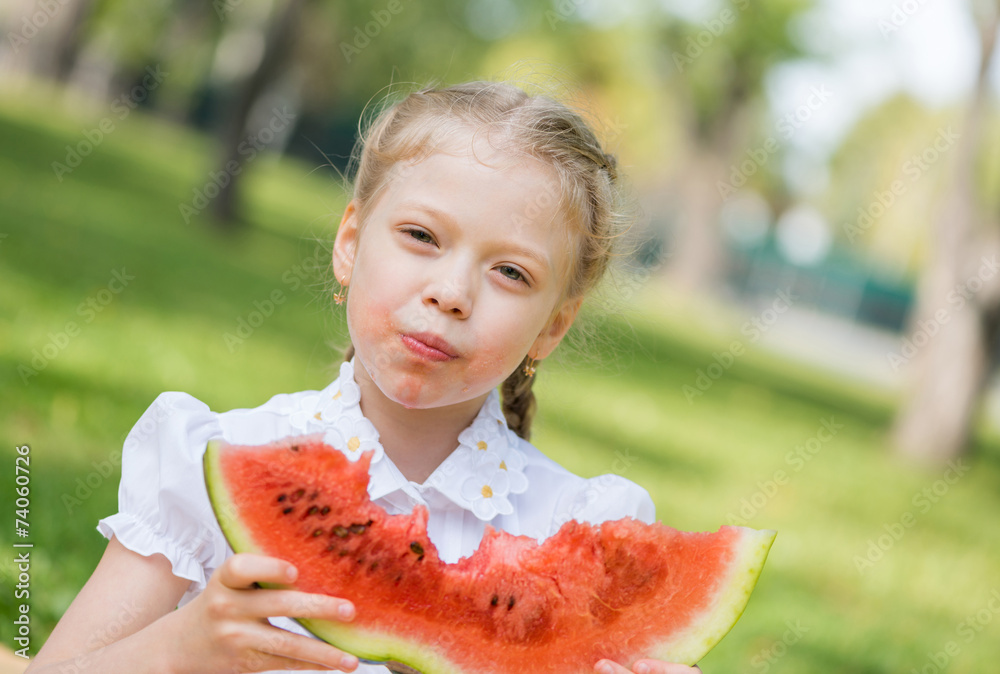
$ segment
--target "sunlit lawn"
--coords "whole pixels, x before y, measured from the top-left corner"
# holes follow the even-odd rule
[[[325,259],[344,196],[319,157],[311,164],[256,159],[246,185],[245,231],[232,236],[216,233],[203,215],[186,224],[178,208],[208,181],[211,152],[203,139],[138,115],[130,116],[60,183],[51,167],[108,111],[71,119],[57,105],[29,96],[6,96],[0,110],[0,413],[6,462],[12,465],[15,445],[31,445],[31,603],[35,651],[87,577],[105,547],[95,522],[115,510],[122,437],[161,390],[185,390],[219,410],[258,405],[275,393],[323,386],[333,372],[344,331],[326,292],[328,277],[310,262]],[[995,667],[1000,616],[989,608],[992,591],[1000,598],[1000,450],[984,433],[964,475],[906,466],[888,456],[882,442],[892,403],[883,396],[750,352],[691,403],[681,391],[728,341],[700,330],[685,317],[632,313],[598,323],[597,338],[582,352],[568,352],[541,370],[535,444],[571,469],[587,475],[618,471],[649,489],[665,522],[682,529],[705,530],[738,518],[755,527],[778,529],[778,539],[747,612],[727,639],[701,664],[706,672],[937,672],[930,654],[943,653],[949,672],[983,672]],[[278,297],[272,313],[239,344],[227,338],[256,310]],[[13,590],[0,592],[2,644],[12,646]],[[0,500],[3,512],[13,513],[10,481]],[[12,553],[2,563],[5,584],[12,584]],[[0,540],[11,551],[12,526],[4,526]]]

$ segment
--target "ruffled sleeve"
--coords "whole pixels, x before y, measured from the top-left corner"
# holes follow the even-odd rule
[[[607,474],[584,480],[574,488],[565,492],[558,503],[550,534],[554,534],[565,521],[574,520],[596,524],[628,517],[632,517],[646,523],[653,523],[655,516],[655,507],[647,491],[638,485],[616,474]]]
[[[207,441],[222,434],[218,418],[205,404],[185,393],[162,393],[139,419],[125,440],[122,457],[122,475],[119,491],[119,512],[99,521],[97,528],[107,539],[114,535],[126,547],[144,556],[161,553],[170,561],[174,575],[191,580],[195,584],[190,590],[201,591],[213,571],[227,556],[227,544],[213,514],[203,479],[202,459]]]

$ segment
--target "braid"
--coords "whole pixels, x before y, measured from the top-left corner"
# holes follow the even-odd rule
[[[530,434],[532,419],[537,407],[536,401],[532,388],[534,378],[524,374],[523,363],[501,385],[502,401],[502,409],[509,426],[519,436],[525,440],[530,440]]]

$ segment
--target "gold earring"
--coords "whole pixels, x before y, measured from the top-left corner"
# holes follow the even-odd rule
[[[341,288],[333,297],[335,304],[340,305],[346,300],[347,296],[346,285],[345,287],[341,281]]]
[[[529,355],[525,364],[523,370],[524,375],[528,378],[532,378],[536,372],[536,365],[538,361],[534,358]]]

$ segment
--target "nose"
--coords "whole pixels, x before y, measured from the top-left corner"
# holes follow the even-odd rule
[[[424,295],[424,303],[459,318],[466,318],[471,314],[475,289],[475,283],[470,269],[459,271],[453,269],[451,273],[427,284]]]

